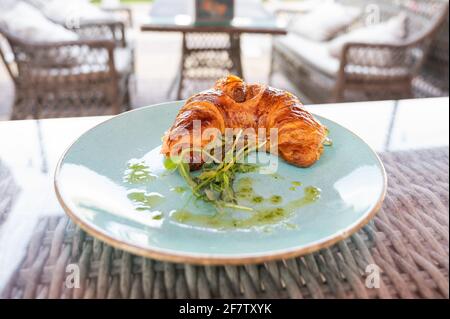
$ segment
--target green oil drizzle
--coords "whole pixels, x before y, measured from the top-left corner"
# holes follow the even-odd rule
[[[234,218],[229,214],[217,214],[213,216],[194,214],[185,210],[176,211],[171,214],[172,218],[179,223],[196,225],[209,227],[219,229],[248,228],[256,226],[262,226],[272,224],[282,220],[287,217],[286,212],[283,208],[273,208],[269,209],[263,209],[252,212],[249,218],[243,219]]]
[[[296,191],[298,187],[302,186],[302,183],[298,181],[295,181],[291,182],[291,184],[292,186],[288,189],[291,191]]]
[[[255,193],[253,187],[253,182],[251,178],[248,177],[240,179],[237,183],[237,187],[236,192],[237,197],[244,200],[250,201],[255,204],[260,204],[266,201],[268,201],[273,204],[278,204],[282,202],[282,197],[278,195],[274,195],[267,199]]]
[[[285,178],[283,176],[276,173],[272,173],[274,174],[269,175],[276,180],[281,180]]]
[[[277,204],[281,203],[283,199],[282,198],[282,197],[278,195],[274,195],[270,197],[270,202],[273,204]]]
[[[285,205],[285,209],[292,212],[299,208],[303,207],[303,206],[311,204],[315,202],[320,198],[321,194],[321,190],[318,188],[311,186],[309,186],[304,189],[304,196],[299,199],[290,202]]]
[[[180,186],[176,186],[176,187],[171,188],[171,191],[179,194],[185,193],[187,190],[187,188],[185,187]]]
[[[256,196],[253,189],[253,182],[251,178],[247,177],[243,178],[241,178],[236,184],[236,190],[235,192],[237,197],[241,199],[251,200],[252,198]]]
[[[131,191],[133,192],[128,193],[128,198],[135,204],[136,210],[141,211],[151,211],[160,204],[164,201],[164,196],[158,193],[147,193],[144,191]]]
[[[127,169],[125,170],[123,179],[125,183],[134,184],[140,184],[152,181],[158,176],[152,174],[148,166],[144,162],[135,160],[130,160],[127,165]]]
[[[287,229],[289,229],[293,230],[298,229],[298,225],[290,223],[286,223],[284,224]]]
[[[171,217],[176,221],[180,223],[220,229],[229,229],[248,228],[258,226],[264,226],[276,224],[284,220],[293,215],[296,210],[306,205],[311,204],[319,199],[321,193],[320,189],[311,186],[305,188],[303,197],[299,199],[290,202],[283,206],[271,208],[262,208],[248,213],[248,218],[237,218],[233,217],[233,214],[221,213],[213,215],[206,215],[194,214],[186,210],[181,210],[172,212]],[[293,224],[286,224],[286,228],[293,229],[297,226]]]
[[[320,189],[315,187],[310,186],[305,188],[305,195],[306,199],[310,200],[311,202],[315,201],[319,198],[321,194],[321,190]]]
[[[256,204],[262,203],[264,200],[265,199],[261,196],[255,196],[252,198],[252,202]]]

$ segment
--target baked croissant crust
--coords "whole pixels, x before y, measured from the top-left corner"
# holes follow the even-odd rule
[[[174,154],[174,147],[182,145],[187,146],[192,145],[194,138],[192,132],[195,120],[201,121],[201,129],[214,128],[223,135],[226,128],[241,129],[253,128],[256,132],[260,129],[265,129],[268,140],[270,137],[269,130],[273,128],[278,129],[277,153],[287,162],[302,167],[308,167],[314,164],[320,157],[323,152],[323,144],[327,134],[327,129],[308,112],[304,108],[298,98],[288,92],[259,84],[248,84],[238,77],[230,76],[217,81],[214,88],[195,95],[189,98],[179,112],[172,127],[168,130],[163,140],[162,153],[168,157]],[[212,136],[202,137],[201,143],[202,147],[216,137]],[[200,169],[201,165],[191,165],[191,169]],[[276,141],[271,141],[266,146],[272,145]]]

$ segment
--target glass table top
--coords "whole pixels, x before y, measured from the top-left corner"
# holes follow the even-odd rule
[[[234,18],[230,21],[224,22],[211,22],[213,21],[203,22],[195,21],[195,8],[189,1],[177,0],[157,0],[152,6],[150,13],[141,26],[141,30],[148,31],[156,30],[161,31],[178,31],[182,30],[197,31],[211,29],[215,29],[221,31],[238,31],[256,33],[262,33],[285,34],[285,23],[278,20],[267,11],[258,0],[240,0],[236,1]]]

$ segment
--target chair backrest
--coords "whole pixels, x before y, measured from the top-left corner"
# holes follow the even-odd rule
[[[27,74],[26,70],[36,61],[36,57],[33,57],[34,54],[33,45],[37,43],[32,41],[26,41],[12,34],[5,28],[0,25],[0,37],[2,45],[0,48],[2,59],[7,68],[10,75],[15,84],[19,84],[21,80],[27,80]]]
[[[412,1],[400,0],[401,4],[401,10],[407,13],[408,17],[408,36],[407,40],[412,41],[431,40],[445,21],[448,14],[448,9],[449,5],[448,0],[416,0]]]
[[[0,25],[0,52],[1,58],[6,66],[11,77],[17,87],[32,86],[46,86],[51,82],[62,86],[64,81],[71,81],[71,78],[77,77],[78,79],[82,78],[87,81],[89,76],[103,79],[109,77],[115,76],[115,68],[112,50],[115,47],[113,41],[91,41],[43,42],[36,42],[32,40],[24,40],[13,35]]]
[[[378,18],[380,22],[386,21],[392,17],[397,15],[401,12],[405,13],[408,17],[407,22],[407,35],[405,42],[410,43],[423,41],[434,36],[445,21],[448,15],[449,0],[361,0],[336,0],[338,2],[349,5],[359,6],[364,8],[363,22]]]
[[[6,68],[14,83],[17,83],[18,78],[19,74],[19,70],[18,66],[16,62],[15,55],[11,45],[10,39],[10,35],[0,26],[0,57],[6,67]]]

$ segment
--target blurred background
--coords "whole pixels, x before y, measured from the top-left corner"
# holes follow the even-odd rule
[[[139,107],[187,97],[194,92],[208,88],[216,78],[229,73],[241,75],[248,81],[266,83],[298,94],[305,104],[424,97],[448,96],[448,1],[444,0],[370,0],[325,1],[319,0],[276,1],[234,0],[231,21],[221,18],[222,9],[233,1],[224,1],[148,0],[107,0],[99,1],[77,0],[0,0],[0,41],[1,47],[0,80],[0,120],[112,114]],[[213,13],[204,22],[196,19],[195,12],[199,5]]]

